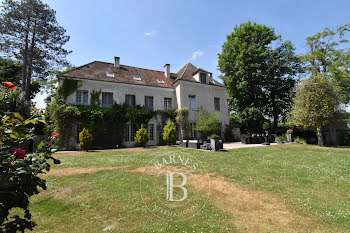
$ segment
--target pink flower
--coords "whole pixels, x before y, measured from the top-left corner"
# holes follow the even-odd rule
[[[15,154],[18,159],[23,159],[25,158],[27,154],[26,150],[24,150],[20,148],[14,147],[12,150],[14,154]]]

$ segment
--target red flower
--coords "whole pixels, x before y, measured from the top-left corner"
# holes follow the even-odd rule
[[[60,136],[59,133],[54,133],[53,136],[53,138],[58,138]]]
[[[13,91],[17,89],[17,86],[11,82],[3,82],[4,86],[10,89],[10,91]]]
[[[26,150],[24,150],[20,148],[14,147],[12,150],[14,154],[15,154],[18,159],[23,159],[25,158],[27,154]]]

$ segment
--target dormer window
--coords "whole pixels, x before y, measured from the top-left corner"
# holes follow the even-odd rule
[[[115,77],[114,73],[106,73],[106,76],[110,78],[114,78]]]
[[[134,80],[139,81],[143,80],[140,78],[142,77],[137,76],[134,76]]]
[[[207,74],[205,73],[200,73],[200,82],[204,84],[208,83],[206,82]]]
[[[157,82],[160,84],[164,84],[165,82],[162,80],[158,80],[157,78]]]

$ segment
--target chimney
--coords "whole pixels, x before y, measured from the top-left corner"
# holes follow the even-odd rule
[[[115,68],[119,68],[120,66],[120,57],[114,57],[114,66]]]
[[[168,78],[170,78],[170,64],[166,64],[164,65],[165,69],[165,76]]]

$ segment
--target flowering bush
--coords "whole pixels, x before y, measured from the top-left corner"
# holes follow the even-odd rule
[[[32,230],[35,224],[31,219],[31,214],[28,208],[29,202],[29,198],[33,195],[39,193],[39,188],[46,189],[46,181],[37,176],[40,174],[50,170],[49,160],[53,160],[57,165],[60,161],[53,158],[51,155],[54,150],[53,146],[55,141],[59,135],[51,136],[46,144],[42,142],[38,147],[38,151],[33,154],[29,154],[20,147],[24,142],[31,138],[33,126],[39,122],[45,122],[44,120],[36,119],[30,119],[24,120],[20,114],[16,113],[10,115],[6,115],[2,118],[0,128],[0,232],[15,232],[19,231],[24,232],[26,228]],[[15,208],[23,209],[23,216],[16,215],[12,216],[9,211]],[[37,152],[44,148],[44,153]]]

